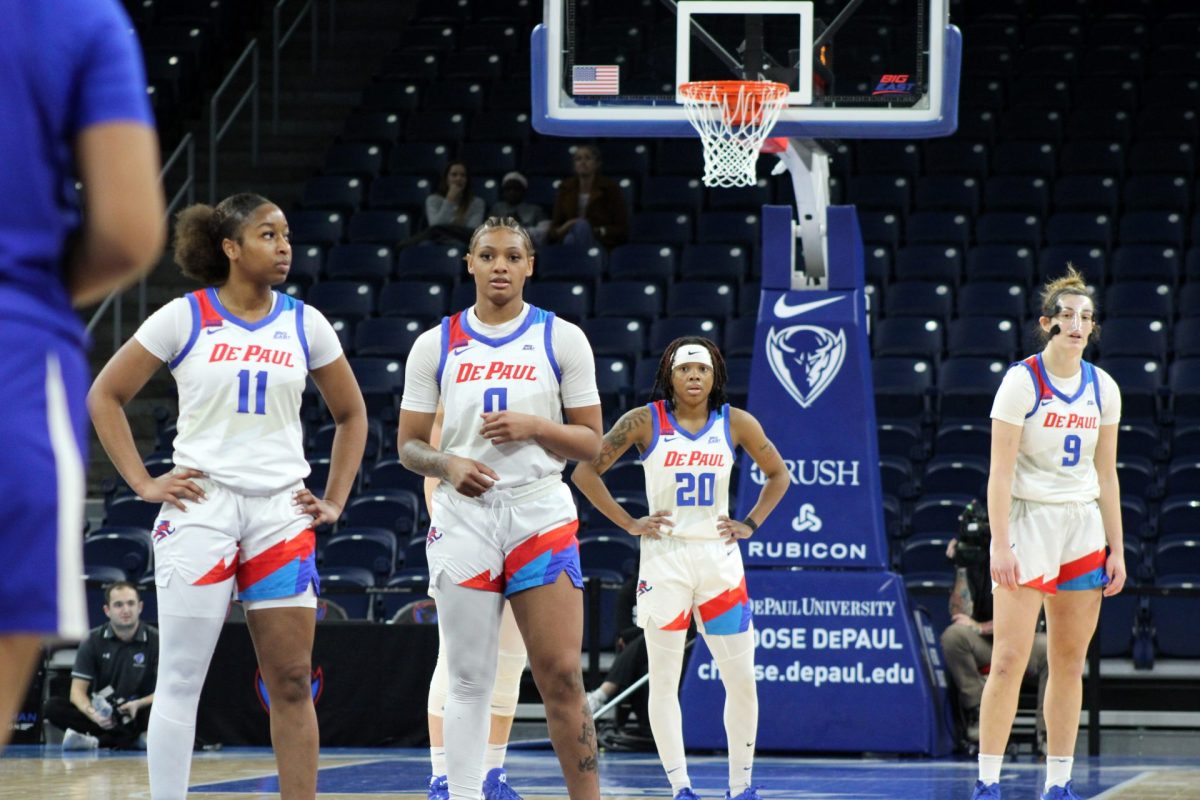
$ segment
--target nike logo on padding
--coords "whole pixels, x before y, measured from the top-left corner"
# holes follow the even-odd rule
[[[787,304],[786,295],[780,297],[776,302],[773,310],[775,315],[780,318],[786,319],[797,316],[809,311],[838,301],[844,299],[844,295],[796,305]]]

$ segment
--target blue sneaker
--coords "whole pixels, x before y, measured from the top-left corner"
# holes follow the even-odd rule
[[[1045,792],[1042,796],[1043,800],[1083,800],[1073,789],[1073,781],[1069,780],[1065,786],[1052,786],[1049,791]]]
[[[501,768],[494,768],[488,772],[483,785],[483,800],[522,800],[521,796],[508,784],[505,770]]]
[[[447,780],[447,776],[443,775],[441,776],[430,776],[428,780],[428,785],[427,800],[449,800],[449,793]]]
[[[986,785],[981,781],[977,780],[973,792],[971,796],[971,800],[1001,800],[1001,796],[1000,787],[998,783]]]
[[[757,787],[749,787],[736,796],[731,798],[730,793],[727,791],[725,796],[726,800],[763,800],[757,792]]]
[[[698,796],[693,791],[690,787],[686,787],[679,790],[674,796],[674,800],[699,800]]]

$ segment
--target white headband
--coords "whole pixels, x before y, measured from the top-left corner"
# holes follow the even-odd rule
[[[685,363],[696,363],[705,365],[712,369],[713,365],[711,355],[707,347],[700,345],[683,345],[676,350],[673,357],[671,368],[674,369]]]

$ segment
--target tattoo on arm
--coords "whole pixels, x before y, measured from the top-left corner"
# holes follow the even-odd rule
[[[636,431],[648,417],[649,411],[644,408],[632,411],[623,416],[603,438],[601,451],[591,463],[596,470],[601,473],[607,469],[618,457]],[[631,444],[637,444],[636,438]]]
[[[956,570],[956,578],[950,600],[950,611],[951,615],[962,613],[973,617],[973,602],[967,577],[967,569],[959,566]]]
[[[402,464],[408,469],[424,476],[442,479],[446,477],[446,464],[444,454],[440,451],[434,448],[427,442],[416,440],[409,440],[402,448],[399,454]]]

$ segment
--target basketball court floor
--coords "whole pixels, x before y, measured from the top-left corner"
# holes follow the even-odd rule
[[[966,759],[762,758],[756,762],[755,781],[763,797],[772,800],[859,800],[891,798],[918,800],[966,800],[975,777],[975,763]],[[82,800],[149,799],[144,753],[64,752],[57,746],[13,746],[0,761],[0,798]],[[371,797],[422,800],[428,768],[427,751],[410,749],[331,749],[322,751],[318,785],[319,800],[366,800]],[[1073,773],[1080,796],[1100,800],[1197,800],[1200,796],[1200,753],[1190,757],[1107,756],[1101,759],[1078,759]],[[195,753],[189,797],[236,800],[278,797],[276,773],[271,751],[257,747]],[[670,797],[669,787],[653,754],[604,753],[601,760],[602,793],[605,800]],[[525,798],[566,798],[566,794],[554,755],[548,751],[510,752],[507,765],[512,784]],[[1005,798],[1039,798],[1042,767],[1027,757],[1006,766],[1002,782]],[[726,769],[723,757],[691,758],[689,770],[700,798],[720,800],[726,791]]]

